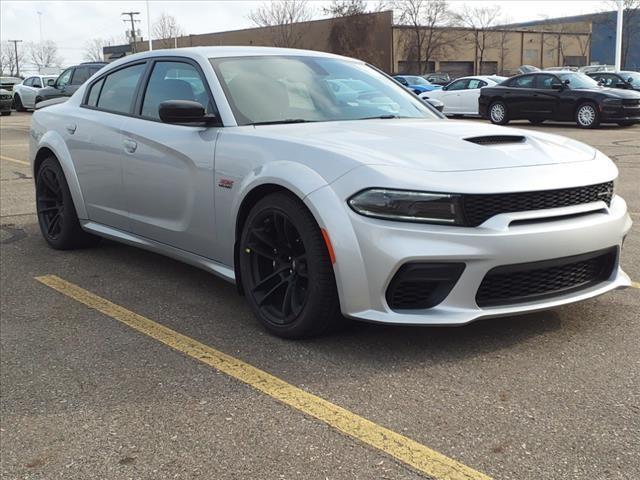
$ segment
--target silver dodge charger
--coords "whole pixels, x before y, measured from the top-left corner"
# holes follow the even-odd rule
[[[55,249],[85,248],[104,237],[170,256],[235,282],[260,322],[273,334],[293,338],[318,334],[348,317],[372,322],[414,325],[462,325],[481,318],[519,314],[584,300],[631,284],[619,265],[623,240],[632,225],[625,201],[613,192],[618,170],[609,158],[585,144],[558,136],[473,122],[450,121],[373,66],[353,59],[312,51],[251,47],[205,47],[147,52],[120,59],[95,74],[68,101],[35,111],[30,132],[30,155],[36,187],[37,212],[42,236]]]

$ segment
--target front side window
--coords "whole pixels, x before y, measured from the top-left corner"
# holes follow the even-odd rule
[[[557,79],[554,75],[538,75],[537,78],[537,88],[542,89],[551,89],[554,87],[552,87],[554,83],[559,83]]]
[[[533,88],[534,80],[534,76],[528,75],[529,76],[524,76],[514,79],[512,86],[516,88]]]
[[[466,89],[469,81],[468,79],[462,79],[464,80],[459,80],[455,81],[448,86],[447,87],[447,91],[451,91],[462,90]]]
[[[186,100],[198,102],[205,108],[206,113],[213,113],[213,106],[203,80],[195,67],[187,63],[171,61],[160,61],[155,63],[146,90],[142,106],[142,116],[159,120],[159,107],[162,102],[172,100]]]
[[[73,67],[64,71],[58,78],[56,83],[58,87],[63,87],[69,84],[73,71]]]
[[[97,108],[119,113],[128,113],[130,112],[137,85],[143,73],[146,66],[145,64],[138,64],[121,69],[106,76],[97,103]]]
[[[413,94],[394,81],[368,66],[359,62],[332,58],[305,56],[268,56],[250,57],[211,58],[212,64],[239,125],[266,123],[338,121],[385,117],[422,118],[438,118],[436,114]]]

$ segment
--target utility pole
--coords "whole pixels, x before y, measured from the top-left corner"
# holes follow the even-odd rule
[[[10,42],[14,43],[15,60],[16,64],[16,76],[19,77],[20,75],[19,66],[19,62],[17,46],[18,43],[22,42],[22,40],[8,40],[8,42]]]
[[[41,45],[43,41],[42,28],[42,18],[43,12],[39,11],[37,11],[38,16],[39,20],[39,26],[40,40]]]
[[[623,0],[618,0],[617,24],[616,35],[615,65],[616,71],[620,71],[622,66],[622,39],[624,7]]]
[[[147,13],[147,20],[148,40],[148,45],[149,51],[153,51],[152,40],[151,28],[150,13],[149,0],[146,1]]]
[[[122,19],[125,23],[130,20],[131,29],[132,41],[133,41],[132,45],[133,53],[136,53],[136,42],[135,23],[140,21],[133,17],[140,14],[140,12],[136,12],[130,11],[132,12],[122,12],[121,16],[127,16],[130,18],[127,20]]]

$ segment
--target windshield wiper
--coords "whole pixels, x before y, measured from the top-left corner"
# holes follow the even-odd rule
[[[358,120],[378,119],[391,119],[404,118],[408,118],[406,117],[401,117],[397,115],[393,114],[388,114],[384,115],[359,118]]]
[[[260,122],[251,123],[250,125],[268,125],[283,124],[306,123],[310,123],[314,122],[313,120],[299,119],[282,119],[284,120],[279,120]]]

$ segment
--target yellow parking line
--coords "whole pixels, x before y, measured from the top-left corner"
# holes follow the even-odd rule
[[[634,288],[640,289],[640,282],[631,282],[631,286]]]
[[[470,468],[411,439],[379,425],[341,407],[292,385],[266,372],[199,342],[118,305],[54,275],[35,277],[40,282],[65,295],[187,355],[216,369],[289,406],[321,421],[343,433],[387,454],[435,480],[491,480],[488,476]]]
[[[12,162],[19,164],[28,166],[30,165],[29,162],[28,162],[21,160],[15,159],[11,157],[3,156],[5,155],[0,155],[0,159]]]

